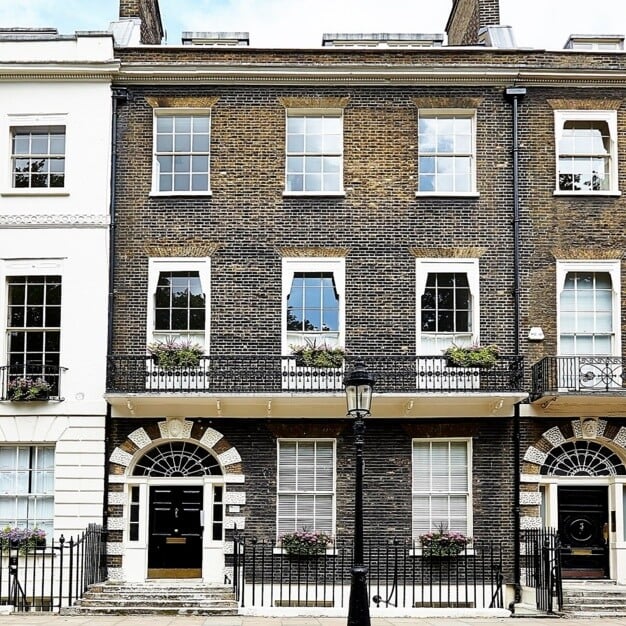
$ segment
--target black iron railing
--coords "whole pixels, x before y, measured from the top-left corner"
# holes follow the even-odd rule
[[[62,535],[58,541],[51,540],[44,546],[25,546],[0,544],[0,605],[13,605],[15,611],[57,611],[61,608],[71,606],[82,597],[88,586],[106,580],[106,562],[104,534],[101,526],[92,524],[75,539],[66,540]]]
[[[455,556],[436,557],[420,555],[416,542],[401,540],[365,542],[365,564],[369,566],[368,581],[369,600],[372,606],[387,608],[455,607],[462,608],[504,608],[502,565],[502,546],[498,543],[477,541],[465,551]],[[282,553],[273,541],[259,541],[238,536],[235,541],[233,587],[241,607],[323,607],[348,608],[353,550],[352,542],[336,541],[326,553],[313,556],[295,556]]]
[[[522,552],[522,571],[523,583],[528,587],[535,589],[536,597],[536,605],[539,610],[551,613],[562,610],[563,602],[563,597],[561,567],[561,549],[558,531],[550,528],[543,528],[539,529],[531,529],[523,531],[521,544]]]
[[[59,401],[63,400],[61,393],[62,376],[67,368],[56,366],[48,366],[37,363],[28,363],[21,365],[0,366],[0,386],[1,400],[17,402],[38,401]]]
[[[159,367],[150,356],[109,356],[107,391],[112,393],[178,392],[253,393],[289,391],[308,392],[343,392],[343,371],[362,360],[376,377],[376,392],[495,392],[520,391],[523,381],[523,361],[521,357],[500,357],[495,366],[489,369],[449,366],[442,356],[377,356],[346,357],[344,365],[338,368],[322,368],[299,365],[293,356],[242,355],[238,356],[203,356],[196,368],[178,366],[165,369]]]
[[[546,394],[576,392],[591,392],[626,393],[626,377],[625,362],[622,357],[594,356],[553,356],[544,358],[532,366],[533,398],[538,398]]]

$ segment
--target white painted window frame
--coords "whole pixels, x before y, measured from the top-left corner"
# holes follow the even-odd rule
[[[204,344],[205,352],[209,352],[210,338],[211,283],[211,259],[207,257],[171,258],[155,257],[149,259],[148,272],[147,317],[146,343],[165,338],[167,336],[176,336],[177,334],[192,335],[197,334],[192,332],[182,333],[177,333],[173,331],[155,331],[155,299],[156,289],[161,272],[192,271],[198,271],[205,296],[206,306],[204,336]]]
[[[621,195],[618,186],[618,151],[617,140],[618,136],[617,121],[617,111],[613,110],[555,110],[554,114],[555,142],[555,186],[554,195],[577,196],[585,195],[602,196],[610,195],[615,196]],[[606,190],[559,190],[559,144],[563,134],[564,124],[569,121],[591,121],[606,122],[609,128],[610,140],[610,188]]]
[[[345,196],[344,179],[344,158],[345,154],[344,137],[344,111],[340,108],[289,108],[285,110],[285,142],[284,146],[285,152],[284,183],[283,196]],[[290,155],[287,144],[288,134],[288,121],[290,117],[331,117],[338,118],[341,123],[341,149],[339,155],[334,153],[320,154],[320,156],[339,156],[339,188],[338,190],[320,191],[312,191],[308,190],[294,191],[288,189],[287,178],[288,173],[287,166],[287,161]],[[302,155],[306,156],[313,153],[302,152]]]
[[[466,273],[471,295],[471,318],[472,342],[478,343],[480,338],[480,292],[479,269],[479,259],[475,258],[417,258],[416,263],[416,340],[417,354],[428,356],[440,356],[438,355],[427,355],[421,338],[429,333],[423,333],[421,329],[421,298],[425,291],[428,273]]]
[[[556,294],[557,320],[557,354],[561,355],[561,294],[563,290],[567,274],[571,272],[607,272],[611,276],[613,296],[613,307],[612,318],[614,333],[612,356],[621,356],[622,351],[621,328],[621,297],[621,276],[619,260],[599,260],[595,261],[565,260],[558,260],[556,266]]]
[[[150,195],[159,196],[212,196],[211,183],[212,156],[211,152],[212,132],[212,115],[210,107],[195,108],[183,107],[179,108],[167,107],[157,107],[153,109],[153,133],[152,156],[153,161],[152,170],[152,187]],[[176,191],[178,190],[164,191],[159,190],[159,166],[157,156],[157,118],[168,116],[197,116],[206,115],[209,120],[209,147],[208,158],[209,162],[208,181],[208,189],[198,191],[188,190]]]
[[[453,118],[463,118],[471,120],[472,131],[471,138],[472,144],[470,153],[451,153],[450,156],[470,156],[470,190],[466,191],[421,191],[419,187],[419,168],[418,166],[417,187],[416,196],[441,196],[464,197],[479,197],[479,193],[477,189],[477,121],[477,113],[476,109],[457,108],[435,108],[433,109],[418,109],[417,140],[417,161],[419,166],[419,156],[426,156],[420,151],[419,142],[419,122],[420,118],[444,117]]]
[[[286,355],[291,354],[290,342],[288,338],[287,323],[287,299],[289,295],[295,272],[326,272],[333,273],[336,288],[339,299],[339,331],[335,346],[344,347],[345,337],[345,259],[336,257],[312,257],[308,258],[300,257],[285,257],[282,261],[282,281],[281,354]],[[323,342],[324,331],[310,333],[311,340],[317,339],[319,343]]]

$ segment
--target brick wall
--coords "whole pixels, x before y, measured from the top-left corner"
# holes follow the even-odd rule
[[[448,38],[448,45],[477,45],[479,29],[489,25],[498,25],[500,21],[500,15],[499,0],[455,0],[446,27]]]
[[[137,17],[141,19],[141,44],[160,44],[164,36],[164,31],[161,18],[158,0],[120,0],[119,9],[119,15],[120,19],[127,18]]]

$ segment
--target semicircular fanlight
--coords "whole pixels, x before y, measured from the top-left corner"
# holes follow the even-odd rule
[[[592,441],[576,441],[574,442],[567,442],[553,449],[548,455],[541,469],[541,475],[566,476],[609,476],[626,474],[626,468],[620,458],[608,448]]]
[[[150,450],[143,455],[136,464],[133,470],[133,476],[174,477],[196,477],[208,475],[221,475],[222,471],[218,462],[211,454],[201,447],[195,444],[183,441],[176,441],[162,444]]]

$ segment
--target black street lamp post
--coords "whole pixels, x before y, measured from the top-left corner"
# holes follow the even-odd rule
[[[363,537],[363,450],[365,426],[364,417],[370,414],[373,386],[376,379],[366,371],[364,364],[359,362],[344,378],[344,382],[347,401],[348,414],[354,417],[355,452],[356,456],[355,481],[355,504],[353,564],[351,572],[351,583],[347,626],[370,626],[369,602],[367,586],[367,575],[368,569],[364,562]]]

